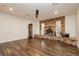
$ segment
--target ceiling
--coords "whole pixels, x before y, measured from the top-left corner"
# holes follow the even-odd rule
[[[30,20],[35,20],[35,12],[37,8],[39,10],[39,14],[37,20],[44,20],[52,18],[61,17],[59,16],[64,16],[72,14],[75,14],[78,8],[79,8],[79,4],[77,3],[56,3],[56,6],[54,2],[54,4],[52,3],[1,3],[0,6],[0,12],[6,13],[16,16]],[[14,9],[15,10],[11,11],[9,9],[10,7]],[[55,11],[58,11],[58,14],[54,14]]]

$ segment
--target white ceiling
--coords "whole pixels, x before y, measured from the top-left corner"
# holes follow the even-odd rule
[[[62,16],[73,14],[75,14],[78,8],[79,8],[79,4],[77,3],[58,3],[58,5],[54,6],[53,7],[52,3],[7,3],[3,4],[0,4],[0,11],[6,13],[20,17],[30,20],[34,20],[35,18],[35,13],[36,9],[39,9],[39,13],[37,21],[38,20],[43,20],[57,17]],[[7,8],[11,7],[15,10],[13,11],[11,11]],[[56,11],[58,11],[58,14],[56,15],[53,13]]]

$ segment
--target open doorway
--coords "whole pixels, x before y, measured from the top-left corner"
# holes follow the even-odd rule
[[[32,39],[32,32],[33,28],[32,30],[33,24],[28,24],[28,39]]]

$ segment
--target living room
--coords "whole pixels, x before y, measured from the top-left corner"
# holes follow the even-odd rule
[[[0,55],[10,56],[13,55],[21,55],[19,56],[23,55],[27,56],[28,55],[33,56],[31,55],[36,56],[49,55],[53,56],[66,55],[64,56],[68,55],[72,56],[73,55],[79,55],[79,48],[78,50],[79,46],[79,39],[78,41],[79,37],[79,3],[0,3],[0,36],[1,34],[0,41],[0,46],[1,50],[0,51]]]

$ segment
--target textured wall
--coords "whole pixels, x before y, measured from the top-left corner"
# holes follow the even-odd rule
[[[64,32],[65,31],[65,17],[63,16],[62,17],[58,17],[58,18],[52,18],[52,19],[48,19],[48,20],[40,21],[40,25],[41,23],[44,23],[45,25],[44,31],[46,29],[47,26],[51,26],[52,29],[53,31],[56,31],[56,21],[61,21],[61,32]],[[40,28],[42,28],[40,27]],[[41,29],[40,30],[41,30]]]

